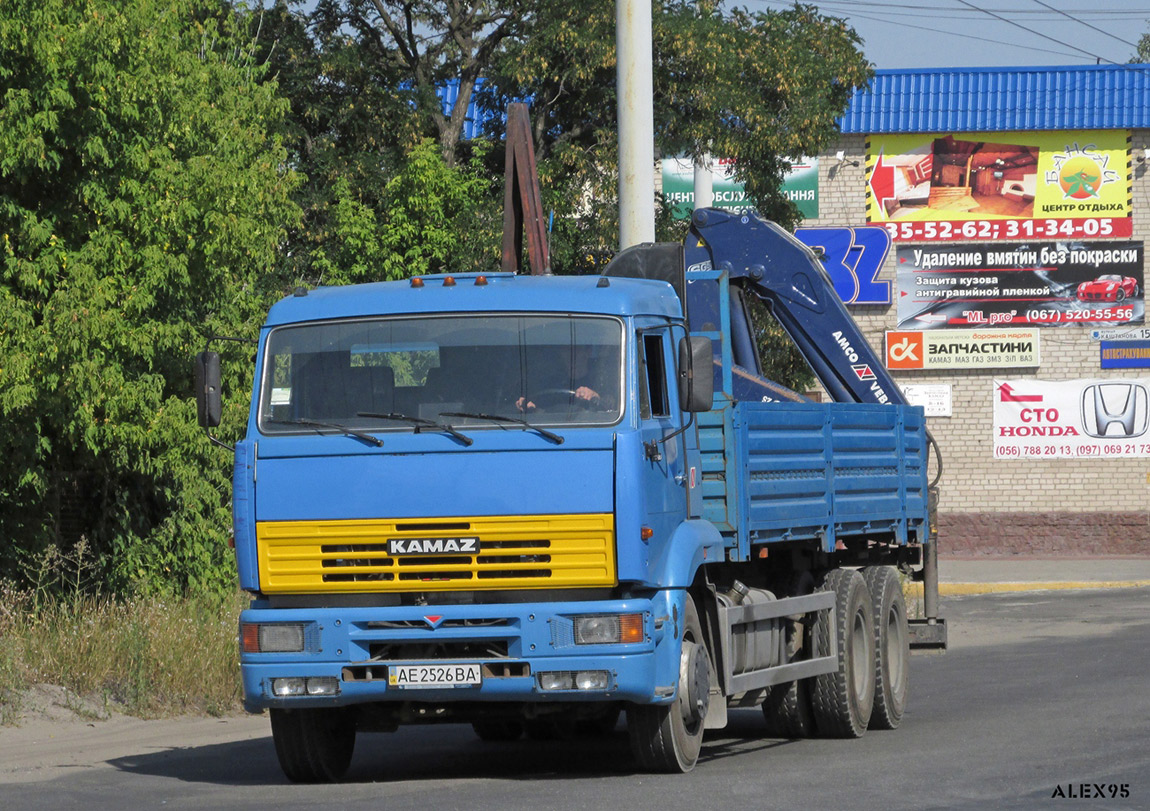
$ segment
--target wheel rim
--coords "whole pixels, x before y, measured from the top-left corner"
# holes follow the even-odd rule
[[[903,628],[902,617],[896,606],[892,606],[887,615],[885,641],[885,652],[888,669],[887,677],[889,681],[890,692],[894,696],[901,696],[904,687],[905,673],[904,661]]]
[[[709,699],[709,681],[706,654],[700,645],[690,640],[685,640],[682,647],[680,668],[681,684],[679,708],[682,719],[688,732],[694,734],[698,726],[706,715]]]
[[[855,612],[850,637],[852,682],[856,695],[860,695],[866,690],[867,682],[870,677],[873,665],[864,654],[869,636],[867,632],[865,613],[861,610]]]

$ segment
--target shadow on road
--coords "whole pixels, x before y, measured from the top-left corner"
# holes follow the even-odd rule
[[[624,723],[613,732],[603,738],[543,741],[527,739],[511,742],[482,742],[466,724],[402,728],[398,732],[361,734],[357,737],[355,754],[344,783],[477,779],[528,780],[578,780],[637,774]],[[109,764],[127,773],[224,786],[274,785],[287,783],[278,764],[269,730],[268,738],[198,746],[176,747],[168,750],[108,760]],[[766,750],[797,742],[763,738],[763,717],[756,711],[732,711],[727,729],[707,732],[699,764]]]

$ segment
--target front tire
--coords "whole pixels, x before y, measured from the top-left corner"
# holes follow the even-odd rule
[[[894,568],[877,566],[864,569],[863,574],[871,597],[874,619],[876,658],[876,680],[874,705],[869,724],[870,729],[895,729],[900,725],[906,704],[909,686],[909,634],[905,601],[900,580]]]
[[[687,595],[684,611],[684,627],[680,650],[679,684],[675,700],[669,704],[655,705],[633,705],[627,709],[627,724],[633,753],[640,766],[649,771],[676,773],[688,773],[696,764],[701,746],[709,697],[711,668],[698,614],[692,598]]]
[[[829,612],[820,612],[817,624],[817,657],[829,655],[831,634],[836,635],[838,668],[833,673],[817,675],[812,692],[812,710],[819,737],[836,738],[857,738],[865,734],[873,708],[875,691],[875,635],[871,601],[865,581],[857,571],[846,569],[834,569],[824,575],[820,590],[833,592],[835,596],[835,622],[832,628]]]
[[[294,783],[322,783],[339,781],[346,773],[353,752],[356,732],[355,718],[348,708],[320,708],[278,709],[274,708],[269,711],[276,754],[285,776]]]

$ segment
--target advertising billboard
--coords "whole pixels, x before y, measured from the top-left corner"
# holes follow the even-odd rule
[[[675,219],[688,219],[694,207],[694,164],[690,158],[664,158],[661,163],[662,188],[665,199],[672,207],[672,214]],[[805,219],[818,218],[818,158],[804,158],[793,160],[790,171],[785,175],[782,190],[783,194],[795,204]],[[734,163],[732,159],[714,158],[712,168],[714,207],[739,213],[752,210],[753,205],[746,195],[743,184],[734,179]]]
[[[895,241],[925,242],[967,240],[1129,238],[1132,234],[1132,194],[1128,131],[1121,130],[1094,131],[871,135],[868,141],[867,170],[867,223],[884,225]]]
[[[985,329],[981,330],[892,331],[886,333],[886,367],[892,370],[1028,367],[1040,365],[1039,332],[1036,327],[1022,330]]]
[[[815,251],[832,281],[836,292],[845,304],[889,304],[891,300],[891,282],[877,279],[890,251],[891,239],[883,228],[865,227],[796,227],[794,234],[797,239]]]
[[[928,329],[985,326],[1119,326],[1144,322],[1143,242],[1072,242],[1049,243],[897,246],[898,329]]]
[[[1115,341],[1101,340],[1100,345],[1100,367],[1104,369],[1127,368],[1150,368],[1150,340]]]
[[[1150,438],[1147,434],[1149,378],[1131,379],[1093,379],[1062,381],[1020,380],[994,380],[993,400],[994,457],[1001,459],[1038,458],[1135,458],[1150,457]]]

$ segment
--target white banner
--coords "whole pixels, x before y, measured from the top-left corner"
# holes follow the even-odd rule
[[[994,380],[994,453],[996,458],[1123,458],[1150,457],[1150,436],[1147,431],[1150,412],[1147,393],[1150,388],[1150,378],[1125,379],[1091,379],[1063,381],[1019,380]]]

